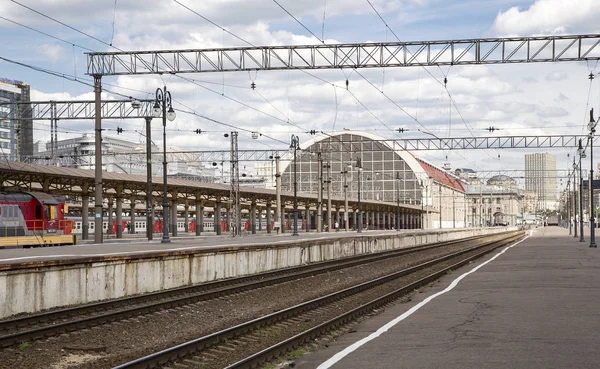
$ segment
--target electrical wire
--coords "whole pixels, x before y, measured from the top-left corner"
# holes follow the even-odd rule
[[[70,45],[75,46],[84,50],[88,51],[93,52],[94,50],[88,48],[74,43],[53,35],[47,33],[36,29],[26,25],[7,18],[0,16],[0,20],[1,19],[19,26],[23,27],[32,31],[46,36]]]
[[[243,42],[252,47],[257,47],[256,45],[245,39],[235,34],[211,20],[194,10],[183,4],[177,0],[172,0],[176,3],[206,21],[218,28],[229,34],[235,38]],[[338,88],[345,88],[342,86],[337,85],[318,76],[307,71],[302,69],[297,69],[301,72],[320,81]],[[351,93],[351,95],[355,101],[356,101],[372,115],[376,120],[385,125],[371,110],[367,108],[363,102],[359,100],[357,96]],[[178,76],[179,77],[185,79],[185,78]]]
[[[322,43],[324,43],[324,41],[320,38],[307,27],[299,20],[293,15],[276,0],[273,0],[273,2],[279,6],[282,9],[299,24],[307,31],[312,35],[318,40]]]

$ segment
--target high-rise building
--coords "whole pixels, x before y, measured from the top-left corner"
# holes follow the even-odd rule
[[[1,103],[18,104],[18,109],[24,109],[31,114],[31,110],[28,104],[30,101],[30,86],[20,81],[0,78],[0,155],[4,158],[11,160],[18,160],[22,156],[29,156],[33,154],[33,121],[30,119],[14,119],[16,111],[9,105],[4,105]]]
[[[554,210],[558,207],[557,187],[556,156],[548,153],[537,153],[535,154],[529,154],[525,155],[525,174],[526,190],[535,192],[537,195],[539,210]]]

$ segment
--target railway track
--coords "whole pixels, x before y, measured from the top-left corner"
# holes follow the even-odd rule
[[[362,255],[269,272],[248,276],[228,279],[197,285],[184,287],[142,295],[63,309],[0,321],[0,347],[5,347],[23,342],[27,342],[126,319],[217,298],[298,279],[386,259],[469,242],[478,242],[492,236],[478,236],[464,239],[443,242],[424,246],[420,246],[374,254]]]
[[[322,335],[351,323],[394,301],[412,291],[438,279],[446,273],[482,256],[499,247],[512,243],[524,236],[524,232],[514,232],[501,240],[492,241],[457,252],[330,294],[194,340],[118,366],[114,369],[163,368],[254,368]]]

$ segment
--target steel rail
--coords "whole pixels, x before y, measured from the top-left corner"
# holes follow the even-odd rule
[[[0,347],[5,347],[17,343],[41,338],[125,319],[136,316],[216,298],[293,280],[390,258],[447,246],[458,243],[482,239],[490,236],[476,236],[428,245],[388,251],[376,254],[360,255],[303,266],[272,271],[259,274],[211,282],[199,285],[182,287],[114,300],[101,302],[6,320],[0,322],[0,331],[7,331],[37,324],[48,324],[44,326],[0,336]],[[81,318],[56,324],[56,322],[77,317]],[[87,314],[95,314],[90,317],[80,317]]]
[[[277,357],[312,339],[322,335],[327,332],[340,327],[385,305],[414,290],[430,283],[438,279],[450,271],[454,270],[465,265],[473,260],[480,258],[494,249],[515,241],[523,237],[521,234],[502,241],[498,241],[496,247],[480,252],[452,265],[442,269],[405,286],[351,310],[288,339],[281,342],[253,355],[228,366],[223,369],[238,369],[255,368],[258,364]]]
[[[283,310],[222,330],[132,361],[118,366],[113,369],[124,369],[157,368],[207,348],[261,328],[318,308],[341,299],[383,284],[393,280],[476,250],[500,243],[505,244],[523,236],[523,232],[509,232],[513,235],[498,241],[490,241],[480,245],[456,252],[409,268],[353,286]],[[231,367],[254,368],[258,362],[263,361],[265,356],[274,357],[272,352],[260,351],[262,352],[235,364]],[[470,257],[459,263],[453,264],[452,267],[469,261],[484,254],[479,252],[475,257]],[[435,272],[434,276],[441,276],[449,269],[445,267],[443,272]],[[413,289],[408,287],[403,287],[402,291],[408,291]],[[289,344],[285,343],[286,351]]]

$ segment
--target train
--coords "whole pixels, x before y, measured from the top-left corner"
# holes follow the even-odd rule
[[[131,217],[123,217],[121,221],[121,229],[124,234],[146,234],[147,230],[147,217],[135,217],[133,227],[131,225]],[[103,217],[103,234],[116,235],[117,222],[114,216],[109,222],[108,217]],[[82,234],[83,221],[81,216],[66,216],[72,226],[72,233],[78,235]],[[203,227],[203,232],[214,232],[214,218],[204,218]],[[163,231],[161,219],[154,219],[153,224],[153,233],[160,233]],[[177,231],[182,233],[185,232],[185,218],[179,217],[177,220]],[[195,233],[196,229],[196,219],[190,219],[188,226],[188,233]],[[89,217],[88,222],[89,232],[93,233],[95,229],[94,217]],[[242,226],[245,231],[250,231],[250,225],[248,219],[242,219]],[[220,225],[222,233],[227,231],[227,222],[222,219]],[[262,219],[261,229],[266,230],[267,221]],[[290,222],[286,222],[285,226],[287,230],[291,226]],[[273,227],[275,222],[271,222]],[[112,227],[108,227],[112,222]],[[259,228],[257,223],[257,230]]]
[[[73,233],[73,223],[64,217],[68,212],[68,207],[63,198],[40,192],[0,192],[0,248],[53,246],[64,245],[72,245],[76,243],[76,237]]]

